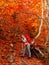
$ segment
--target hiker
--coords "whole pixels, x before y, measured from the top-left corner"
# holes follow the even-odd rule
[[[30,59],[31,55],[30,46],[31,40],[30,36],[27,34],[23,35],[22,34],[22,39],[24,47],[22,51],[21,57],[22,56],[23,58],[27,49],[28,52],[28,56]]]

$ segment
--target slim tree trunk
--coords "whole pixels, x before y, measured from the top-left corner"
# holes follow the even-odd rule
[[[35,38],[36,40],[39,36],[41,32],[43,21],[44,16],[43,15],[44,10],[43,7],[43,0],[41,0],[41,4],[42,14],[41,18],[42,16],[41,22],[39,28],[39,32],[36,36]]]
[[[46,0],[47,4],[47,11],[46,16],[48,20],[47,23],[48,21],[48,36],[47,41],[49,41],[49,21],[48,17],[49,13],[49,0]]]
[[[44,13],[43,4],[43,0],[41,0],[41,4],[42,14],[41,18],[42,16],[41,21],[39,28],[39,32],[38,33],[32,42],[32,45],[35,41],[35,39],[36,39],[40,36],[43,23],[44,14],[42,13]],[[38,50],[41,55],[44,56],[43,52],[38,48],[34,48],[37,50]]]

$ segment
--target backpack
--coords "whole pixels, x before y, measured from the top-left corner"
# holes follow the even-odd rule
[[[29,43],[31,43],[31,39],[29,35],[27,34],[24,35]]]

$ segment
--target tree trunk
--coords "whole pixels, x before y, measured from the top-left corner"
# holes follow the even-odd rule
[[[41,21],[39,28],[39,32],[38,33],[32,42],[32,45],[35,41],[35,39],[36,39],[40,36],[42,27],[44,15],[43,17],[44,10],[43,7],[43,0],[41,0],[41,4],[42,14],[41,18],[42,16]],[[36,50],[38,49],[39,52],[43,57],[44,55],[38,47]]]

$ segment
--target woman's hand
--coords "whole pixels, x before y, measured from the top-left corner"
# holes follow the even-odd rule
[[[25,46],[28,44],[26,41]]]

